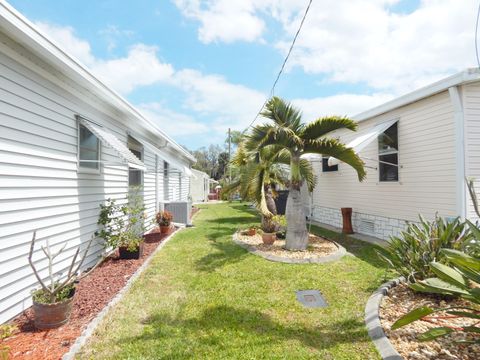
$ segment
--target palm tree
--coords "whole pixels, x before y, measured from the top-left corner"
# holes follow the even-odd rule
[[[311,153],[331,156],[351,166],[356,170],[359,180],[362,181],[366,175],[363,162],[352,149],[347,147],[338,140],[327,136],[330,132],[341,129],[356,130],[357,125],[354,121],[347,118],[334,116],[320,118],[308,124],[301,123],[301,111],[279,97],[272,97],[267,103],[261,115],[272,121],[261,125],[255,126],[247,137],[246,144],[247,151],[255,151],[272,147],[276,148],[282,162],[289,161],[290,169],[289,192],[286,213],[287,221],[286,250],[305,250],[308,244],[308,236],[306,218],[300,192],[302,184],[306,181],[310,192],[315,187],[315,179],[309,172],[308,161],[301,158],[302,155]]]
[[[238,169],[238,174],[233,182],[225,186],[223,190],[224,194],[228,194],[238,190],[243,199],[247,199],[254,202],[262,215],[262,224],[271,221],[272,217],[277,214],[277,211],[274,199],[274,189],[276,185],[285,185],[287,180],[281,167],[279,154],[275,147],[268,147],[252,152],[246,151],[243,143],[240,143],[236,153],[230,164]]]

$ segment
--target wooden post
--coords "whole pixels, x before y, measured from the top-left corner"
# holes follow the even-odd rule
[[[343,224],[342,233],[347,234],[353,234],[354,232],[352,226],[351,215],[352,217],[352,208],[341,208]]]

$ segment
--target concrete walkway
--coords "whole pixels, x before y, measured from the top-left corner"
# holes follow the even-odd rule
[[[372,244],[380,246],[386,246],[387,242],[387,241],[379,238],[367,235],[356,233],[353,234],[349,236],[358,240],[364,241],[369,243]],[[343,232],[342,231],[342,229],[331,225],[319,222],[314,220],[311,220],[306,223],[308,224],[311,222],[312,225],[314,225],[339,233]]]

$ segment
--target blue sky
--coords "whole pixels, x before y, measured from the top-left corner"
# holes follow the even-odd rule
[[[138,0],[134,1],[92,0],[10,0],[11,4],[61,46],[87,66],[91,71],[130,101],[180,143],[191,149],[223,142],[228,127],[240,130],[250,123],[267,95],[284,58],[308,1],[294,0]],[[303,29],[285,72],[276,89],[276,94],[290,100],[303,109],[305,121],[327,114],[352,115],[463,69],[475,66],[474,33],[476,0],[433,0],[314,0]]]

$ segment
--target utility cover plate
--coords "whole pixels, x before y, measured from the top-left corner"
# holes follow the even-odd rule
[[[296,291],[296,296],[298,301],[304,305],[305,307],[312,308],[323,307],[327,307],[328,305],[326,301],[318,290],[298,290],[300,291]]]

